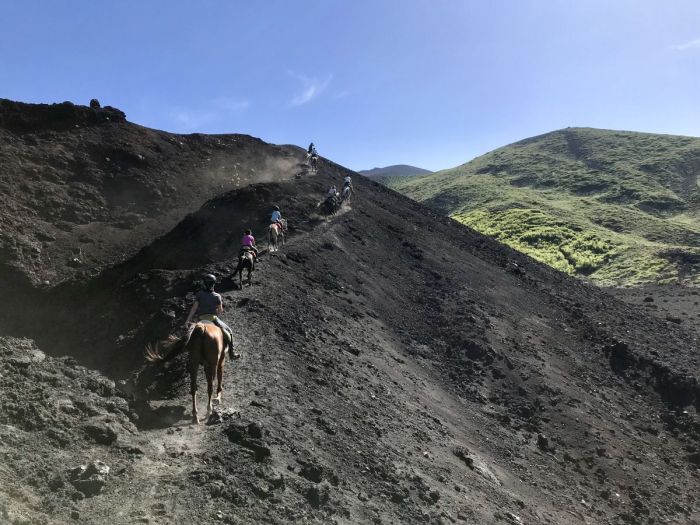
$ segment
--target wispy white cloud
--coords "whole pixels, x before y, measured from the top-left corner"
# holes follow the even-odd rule
[[[343,90],[333,95],[333,99],[336,100],[342,99],[352,94],[353,93],[349,90]]]
[[[696,38],[696,39],[680,44],[672,46],[672,49],[679,51],[687,51],[693,49],[700,49],[700,38]]]
[[[311,78],[291,71],[289,73],[302,84],[302,89],[292,98],[291,103],[292,105],[296,106],[305,104],[316,98],[323,93],[330,83],[333,77],[332,75],[329,75],[324,79]]]

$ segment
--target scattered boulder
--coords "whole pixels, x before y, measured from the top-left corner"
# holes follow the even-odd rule
[[[554,452],[554,447],[550,443],[548,438],[543,434],[537,434],[537,447],[541,450],[545,452]]]
[[[74,487],[86,497],[90,497],[99,495],[106,483],[106,478],[111,468],[101,461],[97,460],[87,465],[81,465],[70,470],[69,473],[69,480]]]
[[[225,432],[231,442],[238,444],[252,451],[256,461],[261,462],[271,456],[271,451],[262,438],[263,434],[263,428],[259,423],[255,422],[248,423],[238,420],[228,426],[225,430]]]
[[[252,491],[258,498],[262,499],[266,499],[272,496],[272,491],[270,486],[266,483],[262,481],[256,481],[251,483],[251,487]]]
[[[466,448],[462,447],[458,447],[453,450],[453,454],[458,458],[462,460],[470,469],[474,470],[474,461],[472,457],[470,457],[469,452]]]
[[[322,466],[317,464],[309,463],[304,463],[300,471],[299,475],[310,481],[316,483],[320,483],[323,479],[324,470]]]
[[[327,503],[330,498],[330,485],[326,482],[322,482],[324,483],[311,485],[306,491],[305,495],[308,502],[315,508],[319,508]]]
[[[104,445],[110,445],[116,441],[118,434],[110,425],[103,423],[88,423],[83,426],[83,430],[87,436],[93,439],[96,443]]]

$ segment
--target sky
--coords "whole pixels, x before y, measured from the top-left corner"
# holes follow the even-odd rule
[[[272,143],[306,145],[313,140],[321,155],[355,170],[405,163],[433,170],[454,167],[488,151],[520,139],[573,125],[700,136],[700,0],[201,0],[0,0],[0,98],[43,103],[70,101],[86,105],[92,97],[124,111],[131,122],[176,133],[246,133]]]

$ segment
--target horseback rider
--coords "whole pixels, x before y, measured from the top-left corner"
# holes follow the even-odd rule
[[[324,203],[325,208],[328,213],[335,213],[339,207],[340,203],[340,196],[335,185],[332,185],[329,189],[326,195]]]
[[[308,156],[317,156],[317,154],[315,146],[313,142],[311,142],[308,148],[307,152]]]
[[[202,279],[202,289],[197,292],[195,299],[184,325],[189,326],[193,318],[198,322],[203,321],[210,321],[219,327],[223,332],[225,344],[228,348],[230,358],[236,358],[241,356],[233,351],[233,336],[232,329],[217,316],[223,312],[223,304],[221,295],[215,292],[214,287],[216,283],[216,277],[211,274],[206,274]]]
[[[271,217],[271,224],[276,224],[282,233],[285,229],[285,225],[281,215],[280,209],[277,205],[273,205],[273,211]]]
[[[241,248],[239,252],[239,257],[240,257],[249,251],[253,253],[255,259],[257,259],[258,251],[256,245],[255,239],[250,229],[246,229],[243,237],[241,243]]]
[[[346,175],[344,178],[343,187],[342,194],[341,192],[341,197],[343,200],[349,197],[351,195],[350,194],[354,193],[354,189],[352,185],[352,181],[350,175]]]

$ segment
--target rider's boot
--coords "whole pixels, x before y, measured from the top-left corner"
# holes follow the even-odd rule
[[[234,359],[238,359],[241,357],[240,353],[234,350],[232,340],[233,336],[231,332],[227,331],[228,335],[231,341],[228,346],[228,350],[229,358],[233,360]]]

